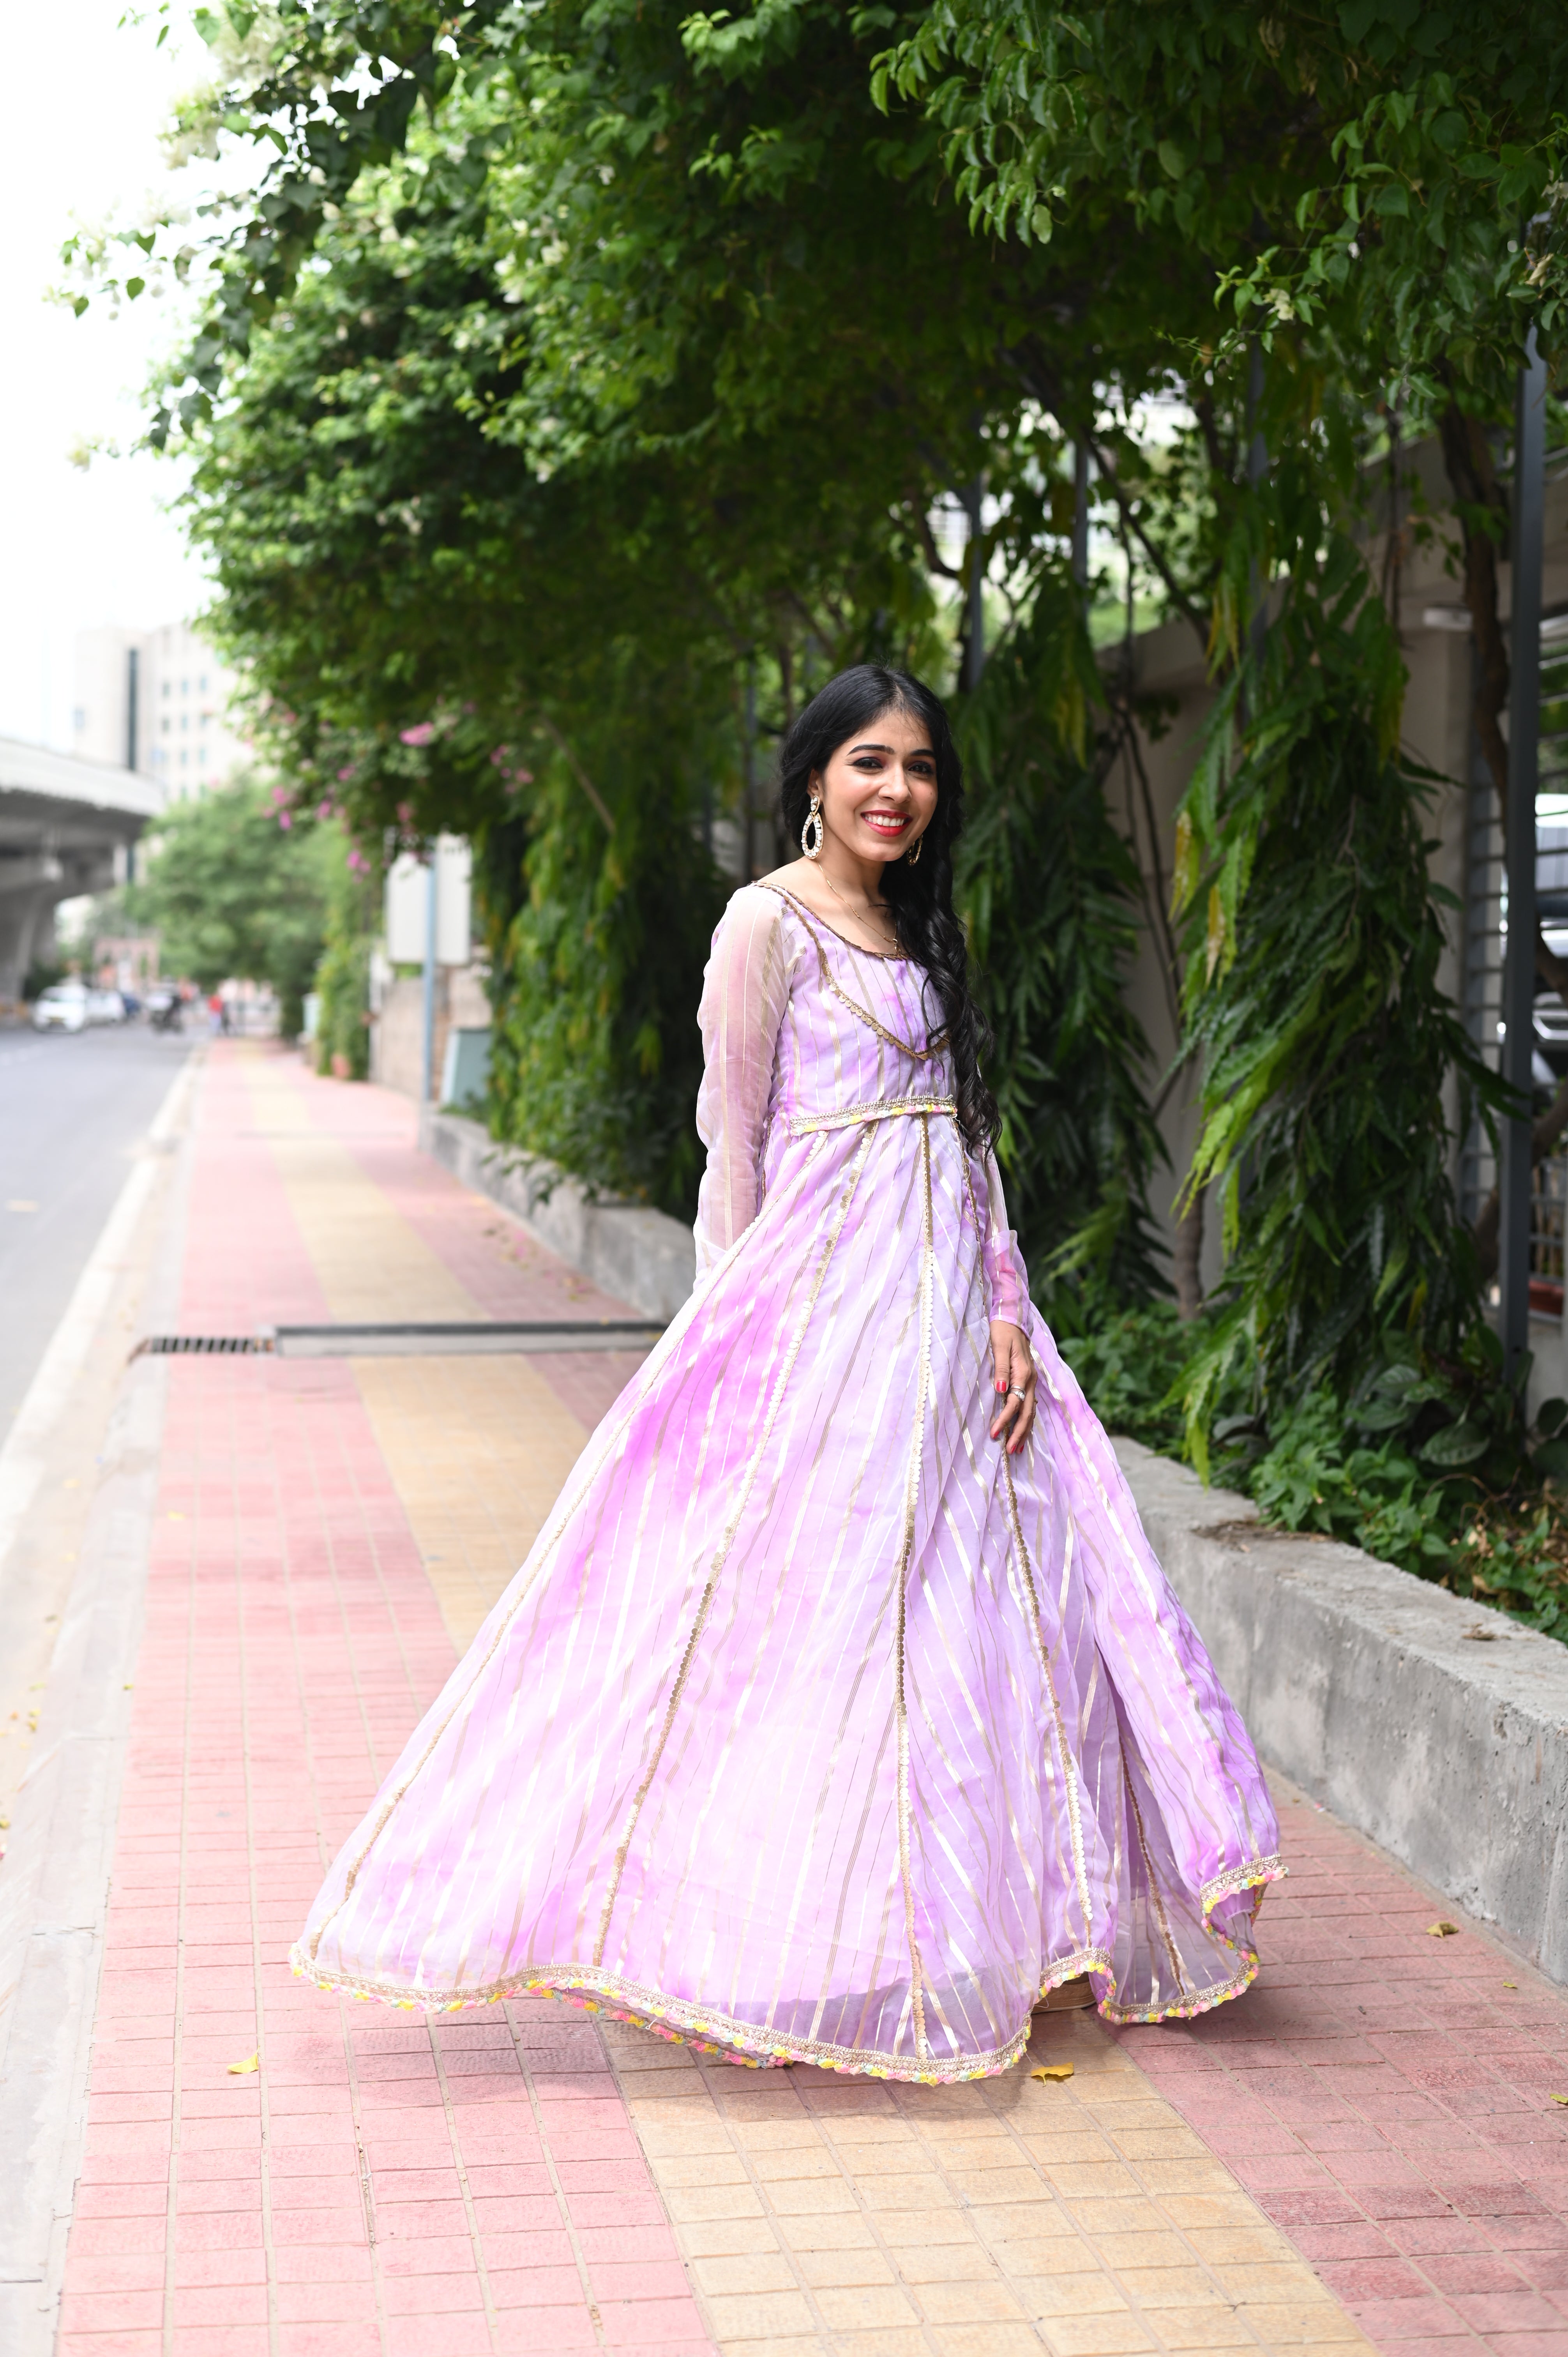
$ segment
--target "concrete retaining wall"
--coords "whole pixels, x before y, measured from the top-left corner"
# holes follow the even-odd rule
[[[1568,1982],[1568,1647],[1347,1546],[1261,1529],[1253,1505],[1233,1493],[1204,1490],[1193,1473],[1125,1439],[1115,1444],[1150,1537],[1266,1760],[1502,1934],[1558,1981]]]
[[[691,1228],[645,1206],[593,1198],[583,1185],[549,1162],[497,1144],[479,1123],[427,1107],[420,1114],[420,1145],[465,1185],[495,1201],[519,1220],[541,1243],[609,1294],[651,1318],[669,1320],[689,1296],[695,1279],[695,1249]]]

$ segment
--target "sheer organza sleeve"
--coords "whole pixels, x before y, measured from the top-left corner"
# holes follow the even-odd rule
[[[989,1291],[991,1319],[1023,1325],[1027,1291],[1027,1275],[1015,1235],[1009,1226],[1002,1179],[994,1154],[988,1152],[983,1163],[972,1161],[976,1182],[976,1203],[981,1215],[983,1260]]]
[[[705,1060],[695,1120],[708,1156],[695,1224],[698,1286],[754,1218],[761,1203],[761,1153],[778,1039],[789,996],[789,977],[780,899],[774,893],[749,887],[733,896],[714,938],[699,1015]]]

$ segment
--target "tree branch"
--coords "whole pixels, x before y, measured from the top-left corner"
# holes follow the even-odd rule
[[[532,723],[549,736],[567,760],[577,780],[609,834],[613,835],[616,830],[615,819],[585,770],[575,752],[553,720],[542,715],[534,715]]]

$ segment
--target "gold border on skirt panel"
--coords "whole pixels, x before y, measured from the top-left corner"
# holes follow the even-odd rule
[[[433,2013],[452,2012],[532,1994],[550,1995],[596,2009],[589,2000],[596,1997],[635,2009],[615,2017],[695,2045],[704,2039],[755,2061],[801,2062],[858,2075],[939,2084],[999,2074],[1013,2067],[1027,2045],[1028,2019],[1006,2044],[985,2052],[933,2061],[926,2071],[910,2066],[909,2058],[875,2048],[854,2048],[769,2033],[703,2004],[671,1996],[614,1974],[574,1964],[526,1966],[492,1984],[456,1992],[416,1988],[404,1985],[366,1982],[323,1968],[297,1943],[290,1953],[291,1969],[326,1993],[382,2002],[403,2009]],[[1109,1995],[1097,2001],[1101,2018],[1122,2025],[1193,2018],[1244,1993],[1257,1975],[1257,1959],[1250,1957],[1228,1982],[1197,1993],[1195,2002],[1183,2006],[1122,2007]],[[1089,1973],[1098,1980],[1112,1976],[1112,1959],[1097,1947],[1056,1961],[1043,1977],[1031,2007],[1050,1988]]]

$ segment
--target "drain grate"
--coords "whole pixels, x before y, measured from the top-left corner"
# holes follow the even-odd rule
[[[284,1357],[336,1357],[497,1354],[648,1349],[665,1330],[658,1321],[632,1319],[357,1323],[285,1326],[246,1337],[173,1335],[145,1337],[130,1355],[231,1355],[269,1353]]]

